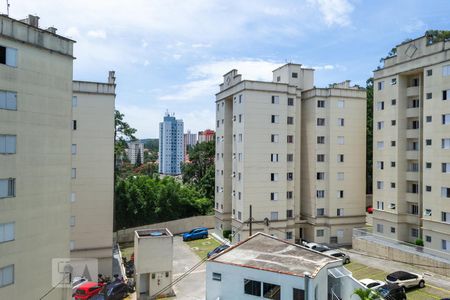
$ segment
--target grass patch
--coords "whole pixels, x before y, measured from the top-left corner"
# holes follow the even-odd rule
[[[201,239],[190,241],[185,242],[191,249],[194,253],[202,259],[206,257],[208,252],[209,252],[214,249],[221,244],[213,238],[209,237],[205,239]]]

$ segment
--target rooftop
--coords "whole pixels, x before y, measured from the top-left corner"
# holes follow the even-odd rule
[[[331,263],[340,263],[340,260],[292,243],[259,232],[240,243],[232,247],[209,260],[212,261],[227,264],[262,270],[303,277],[305,272],[309,272],[313,278],[322,268]]]
[[[150,229],[136,230],[135,232],[139,239],[140,238],[153,238],[168,237],[172,237],[172,233],[166,228],[162,228],[160,229]]]

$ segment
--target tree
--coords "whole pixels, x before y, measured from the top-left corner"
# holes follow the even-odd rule
[[[358,288],[360,289],[356,289],[353,294],[357,295],[362,300],[373,300],[380,299],[377,293],[370,289],[366,289]]]
[[[138,167],[142,164],[141,153],[141,151],[139,147],[137,154],[135,166]]]
[[[115,158],[115,162],[118,157],[124,156],[125,149],[127,148],[127,141],[134,140],[136,139],[134,135],[137,130],[133,128],[127,123],[124,120],[124,114],[120,113],[121,112],[115,109],[115,129],[114,133],[115,145],[114,154]]]
[[[366,116],[366,176],[366,194],[372,194],[372,175],[373,153],[373,148],[372,150],[373,144],[373,78],[369,78],[366,82],[367,103]]]

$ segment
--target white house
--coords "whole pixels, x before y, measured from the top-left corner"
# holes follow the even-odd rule
[[[352,277],[350,272],[342,266],[342,261],[337,259],[295,244],[259,232],[207,261],[206,272],[206,300],[212,300],[255,299],[259,298],[281,300],[311,300],[344,299],[358,300],[358,296],[353,295],[354,290],[363,287],[357,280]]]

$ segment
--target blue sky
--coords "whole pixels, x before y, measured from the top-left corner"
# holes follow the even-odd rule
[[[349,79],[356,84],[364,85],[383,56],[393,47],[406,39],[420,36],[428,29],[450,29],[450,0],[418,1],[413,0],[395,1],[329,0],[248,0],[242,1],[188,0],[108,0],[16,0],[11,2],[10,17],[21,19],[30,13],[39,15],[41,27],[56,26],[59,34],[76,39],[75,49],[74,78],[79,80],[106,81],[108,70],[115,70],[117,78],[117,92],[116,107],[124,113],[129,124],[138,129],[137,136],[141,138],[158,137],[158,125],[167,109],[185,122],[185,130],[197,131],[208,128],[214,128],[215,110],[214,99],[223,74],[234,68],[238,69],[244,79],[271,80],[271,71],[286,62],[293,62],[316,68],[316,86],[325,86],[330,83]]]

